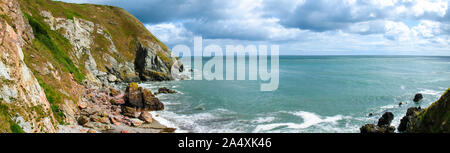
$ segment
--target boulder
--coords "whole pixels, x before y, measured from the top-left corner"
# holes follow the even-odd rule
[[[360,130],[361,133],[395,133],[395,127],[390,125],[394,117],[393,113],[389,112],[387,112],[382,115],[382,116],[378,121],[377,125],[373,124],[367,124],[361,127]]]
[[[159,88],[157,93],[159,94],[163,93],[166,94],[176,93],[176,91],[174,90],[169,89],[165,87],[161,87],[163,88]]]
[[[117,81],[117,77],[114,75],[109,75],[107,79],[108,79],[109,82],[116,82]]]
[[[363,133],[394,133],[395,131],[395,127],[391,126],[381,126],[381,127],[374,124],[367,124],[365,125],[360,128],[360,132]]]
[[[79,102],[78,106],[80,109],[84,109],[87,108],[87,103],[83,101]]]
[[[391,123],[394,118],[394,116],[392,112],[385,112],[382,116],[378,121],[377,127],[378,126],[390,126]]]
[[[121,91],[114,88],[110,88],[110,96],[115,97],[121,94],[122,92]]]
[[[126,90],[125,99],[125,104],[123,105],[130,107],[135,108],[139,111],[146,111],[163,110],[164,106],[162,102],[156,97],[152,93],[149,89],[141,88],[143,87],[138,87],[137,83],[130,83],[127,88]]]
[[[98,132],[92,129],[90,129],[86,132],[89,133],[96,133]]]
[[[139,119],[140,119],[146,122],[147,123],[152,123],[153,119],[151,114],[148,112],[145,111],[141,113],[139,117]]]
[[[126,106],[123,106],[122,109],[122,114],[129,117],[135,118],[139,117],[139,113],[135,108]]]
[[[125,100],[123,99],[118,99],[114,98],[110,100],[110,103],[114,105],[121,105],[125,104]]]
[[[94,122],[104,123],[105,124],[109,124],[110,122],[109,123],[109,119],[108,117],[104,117],[99,115],[92,115],[91,117],[90,115],[90,120]]]
[[[142,97],[142,88],[137,86],[139,85],[136,83],[130,83],[127,87],[125,93],[126,93],[125,98],[125,102],[128,106],[138,108],[143,108]]]
[[[423,95],[419,93],[417,93],[414,97],[413,101],[416,102],[418,102],[423,99]]]
[[[143,95],[143,99],[144,111],[152,111],[163,110],[164,108],[164,106],[162,102],[152,94],[150,90],[145,89],[142,93]]]
[[[90,118],[89,120],[89,117],[85,116],[80,116],[78,119],[78,124],[83,125],[89,122]]]
[[[400,123],[397,129],[398,129],[399,132],[404,132],[408,129],[407,128],[411,126],[411,121],[417,116],[415,115],[419,113],[424,109],[422,109],[418,107],[411,107],[409,108],[408,109],[406,114],[400,121]]]
[[[138,119],[132,118],[134,119],[130,119],[130,121],[132,125],[133,126],[138,127],[144,123],[144,121]]]

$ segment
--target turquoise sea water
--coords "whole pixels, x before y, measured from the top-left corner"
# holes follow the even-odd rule
[[[376,123],[379,117],[386,111],[394,112],[395,117],[392,125],[397,126],[405,113],[408,107],[417,106],[426,107],[438,99],[441,94],[450,86],[450,57],[389,56],[280,56],[279,62],[280,78],[278,90],[271,92],[261,92],[259,88],[261,81],[200,81],[192,80],[161,82],[149,82],[140,84],[154,91],[163,86],[179,91],[179,94],[158,95],[167,108],[163,111],[157,112],[159,120],[165,124],[179,128],[179,132],[319,132],[359,132],[359,127],[367,123]],[[417,104],[411,101],[416,93],[421,93],[425,96],[421,103]],[[403,106],[397,105],[403,101]],[[373,113],[372,118],[367,115]]]

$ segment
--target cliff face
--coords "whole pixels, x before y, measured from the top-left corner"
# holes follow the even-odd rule
[[[22,48],[27,45],[31,45],[33,38],[33,32],[21,12],[18,3],[14,0],[2,0],[0,3],[1,12],[0,25],[0,80],[0,109],[0,132],[55,132],[54,121],[50,105],[43,90],[34,75],[24,61],[24,54]]]
[[[450,133],[450,89],[447,90],[439,99],[426,109],[414,108],[409,108],[407,114],[402,118],[401,123],[398,129],[403,132],[412,133]]]
[[[58,129],[58,125],[77,124],[76,119],[80,112],[79,106],[87,101],[85,97],[89,89],[106,90],[117,88],[117,84],[124,82],[155,80],[171,80],[178,77],[173,75],[183,70],[182,64],[173,57],[169,49],[147,30],[143,24],[137,19],[123,9],[110,6],[56,2],[49,0],[1,0],[0,5],[1,10],[0,27],[1,56],[0,65],[0,98],[1,103],[0,116],[0,132],[15,132],[23,130],[25,132],[54,132]]]

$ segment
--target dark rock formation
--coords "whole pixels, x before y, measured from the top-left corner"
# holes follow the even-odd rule
[[[418,102],[423,99],[423,95],[419,93],[417,93],[414,97],[413,101],[416,102]]]
[[[157,93],[154,94],[160,94],[162,93],[167,94],[176,93],[176,91],[174,90],[169,89],[165,87],[161,87],[163,88],[159,88]]]
[[[134,108],[138,111],[146,111],[161,110],[165,109],[163,104],[159,99],[154,96],[150,90],[140,87],[135,83],[130,83],[126,90],[125,99],[125,104],[123,105]]]
[[[391,126],[382,126],[382,127],[372,124],[367,124],[365,125],[360,128],[360,132],[363,133],[394,133],[395,131],[395,127]]]
[[[380,119],[379,118],[377,126],[389,126],[394,118],[394,116],[392,112],[388,112],[384,113]]]
[[[361,127],[360,130],[361,133],[393,133],[395,132],[395,128],[394,126],[390,126],[392,119],[393,121],[394,116],[391,112],[387,112],[382,115],[382,117],[378,120],[378,124],[377,125],[373,124],[367,124]]]
[[[398,129],[399,132],[403,132],[407,130],[407,128],[411,126],[411,121],[417,116],[415,115],[419,113],[424,110],[423,109],[416,107],[409,107],[407,111],[406,116],[405,116],[402,118],[400,123],[397,129]]]
[[[399,131],[402,131],[408,133],[450,133],[450,87],[439,99],[430,106],[423,110],[419,108],[412,108],[408,109],[406,116],[402,118],[401,123],[399,127]]]
[[[161,49],[156,46],[150,47],[146,47],[150,45],[144,45],[140,43],[137,43],[137,47],[135,63],[135,69],[139,74],[140,79],[144,81],[156,81],[173,80],[172,76],[170,75],[169,75],[171,71],[171,67],[173,63],[170,58],[168,58],[166,54]],[[160,56],[157,56],[158,53]],[[165,56],[163,57],[159,57],[161,56]]]

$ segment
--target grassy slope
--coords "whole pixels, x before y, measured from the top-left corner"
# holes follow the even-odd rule
[[[419,128],[414,130],[418,131],[416,132],[437,133],[441,133],[443,132],[450,133],[450,87],[439,99],[427,108],[420,114],[419,113],[417,121],[413,124],[416,124],[415,128]]]
[[[74,57],[72,51],[72,47],[68,40],[61,35],[60,31],[52,31],[49,26],[44,21],[39,12],[43,10],[50,11],[54,17],[60,17],[69,19],[80,18],[91,21],[103,27],[106,33],[112,36],[114,43],[122,58],[133,63],[135,57],[136,43],[137,40],[147,40],[158,43],[163,49],[165,53],[157,52],[161,59],[170,60],[166,55],[169,51],[166,45],[160,42],[155,36],[151,34],[139,20],[124,10],[120,8],[110,6],[86,4],[73,4],[48,0],[19,0],[22,11],[25,15],[33,29],[35,37],[31,46],[24,46],[25,62],[34,74],[43,88],[50,103],[55,118],[60,124],[64,124],[65,115],[60,108],[61,103],[65,100],[71,100],[77,103],[79,95],[75,94],[64,95],[61,91],[69,93],[74,86],[74,82],[69,78],[73,78],[80,84],[84,78],[87,71],[84,68],[84,61],[88,58],[82,57],[78,62]],[[105,62],[102,57],[103,54],[108,54],[108,50],[110,43],[101,35],[93,34],[94,43],[91,49],[92,54],[97,63],[99,70],[104,70]],[[45,63],[50,62],[55,68],[61,79],[60,81],[55,81],[55,77],[50,74],[44,75],[39,68],[47,67]],[[116,55],[110,55],[119,60]],[[169,63],[172,61],[165,61]]]

